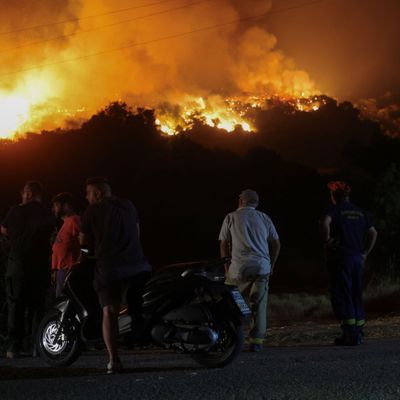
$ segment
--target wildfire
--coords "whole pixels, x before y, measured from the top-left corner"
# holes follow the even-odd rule
[[[248,115],[253,108],[268,109],[285,104],[290,106],[294,111],[309,112],[317,111],[325,102],[324,98],[317,95],[308,97],[268,96],[248,96],[225,98],[219,96],[201,97],[193,97],[185,95],[178,106],[166,103],[155,106],[156,124],[161,133],[172,136],[192,129],[196,123],[206,125],[223,130],[227,132],[232,132],[237,129],[250,133],[256,131],[255,124]],[[18,137],[24,132],[35,129],[54,128],[68,118],[77,118],[78,114],[87,114],[87,110],[83,107],[76,110],[51,106],[49,82],[34,78],[29,85],[22,85],[11,93],[0,91],[0,138],[6,138],[13,139]]]
[[[161,132],[171,136],[192,129],[196,122],[230,132],[232,132],[236,129],[241,129],[245,132],[255,132],[256,130],[254,123],[248,116],[250,110],[255,108],[266,109],[275,107],[281,104],[287,104],[295,111],[309,112],[318,111],[325,102],[324,98],[317,95],[305,97],[303,93],[303,97],[297,98],[294,97],[266,96],[237,97],[224,99],[216,96],[206,99],[202,97],[185,100],[180,106],[162,105],[156,111],[156,124]]]
[[[154,109],[159,130],[166,135],[174,135],[189,130],[197,124],[207,125],[227,132],[238,130],[249,133],[256,130],[255,123],[249,116],[254,107],[269,107],[274,93],[301,111],[316,111],[319,107],[318,101],[307,100],[314,91],[315,85],[306,72],[298,69],[293,61],[277,48],[277,38],[258,23],[257,18],[266,15],[272,6],[270,1],[261,2],[254,0],[245,6],[235,0],[187,2],[183,0],[174,0],[173,7],[164,2],[155,2],[136,7],[117,7],[107,0],[89,0],[82,2],[58,2],[43,0],[43,7],[35,7],[35,2],[23,1],[24,7],[12,1],[8,7],[1,7],[0,18],[3,33],[0,37],[0,52],[2,56],[0,87],[0,138],[16,138],[28,131],[47,130],[65,126],[63,121],[75,119],[76,125],[116,98],[133,106],[149,106]],[[21,17],[21,25],[17,27],[22,8],[30,23],[25,26]],[[245,93],[250,95],[234,97],[236,93]]]
[[[197,98],[187,99],[178,107],[172,107],[168,105],[162,105],[156,112],[156,124],[162,132],[168,135],[175,135],[192,128],[196,122],[230,132],[239,127],[246,132],[251,132],[255,130],[252,122],[245,117],[245,111],[239,109],[229,100],[215,96],[207,99],[201,97]]]
[[[0,92],[0,138],[8,138],[16,132],[19,128],[23,126],[25,122],[29,120],[29,102],[25,98],[15,95],[6,95]]]
[[[0,90],[0,138],[13,138],[24,132],[38,128],[38,125],[42,124],[42,118],[49,114],[49,110],[42,106],[49,100],[52,88],[54,87],[48,77],[46,78],[35,75],[30,75],[21,80],[19,85],[11,90]]]

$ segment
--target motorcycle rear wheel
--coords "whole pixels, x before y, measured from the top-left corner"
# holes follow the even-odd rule
[[[69,320],[65,321],[61,327],[60,319],[61,313],[57,310],[50,310],[44,317],[39,325],[36,346],[39,355],[48,365],[55,367],[65,367],[71,365],[79,357],[81,350],[81,345],[79,337],[79,324],[77,321]],[[57,334],[58,336],[56,341]]]
[[[192,358],[199,364],[207,368],[222,368],[234,361],[241,352],[244,342],[244,334],[242,326],[235,325],[233,322],[225,322],[217,329],[220,336],[219,342],[208,351],[203,351],[192,354]]]

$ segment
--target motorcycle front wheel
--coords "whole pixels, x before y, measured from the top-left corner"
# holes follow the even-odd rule
[[[233,322],[224,322],[217,329],[219,336],[218,342],[210,349],[206,351],[197,352],[192,354],[192,358],[201,365],[208,368],[220,368],[229,364],[235,360],[240,353],[244,343],[244,334],[242,326],[235,325]]]
[[[61,324],[60,319],[61,313],[57,310],[50,310],[43,318],[38,328],[36,347],[39,355],[48,365],[55,367],[65,367],[70,365],[79,357],[81,350],[79,335],[79,322],[69,319],[68,319]]]

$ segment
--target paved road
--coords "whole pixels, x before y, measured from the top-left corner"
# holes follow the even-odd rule
[[[239,400],[243,399],[310,400],[350,399],[375,400],[400,399],[400,339],[370,341],[361,347],[353,348],[340,348],[331,346],[277,347],[267,348],[261,353],[243,352],[236,362],[225,369],[209,370],[200,368],[188,357],[165,352],[141,351],[124,352],[121,356],[127,371],[119,375],[107,376],[99,366],[103,366],[105,359],[103,352],[85,353],[75,364],[67,369],[50,369],[41,360],[31,358],[11,360],[0,359],[0,400],[59,399],[114,399],[138,399],[142,400],[159,399],[222,399]]]

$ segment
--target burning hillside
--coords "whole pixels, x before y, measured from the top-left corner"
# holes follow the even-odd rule
[[[308,112],[317,111],[325,101],[323,97],[315,95],[310,97],[301,97],[295,98],[275,96],[269,97],[248,96],[234,97],[223,99],[218,96],[214,96],[207,99],[201,98],[186,100],[182,105],[176,106],[166,103],[159,106],[155,111],[157,116],[156,123],[160,130],[169,135],[174,135],[192,129],[195,123],[199,123],[231,132],[236,129],[240,129],[245,132],[252,132],[256,131],[255,122],[250,116],[252,109],[260,109],[264,110],[285,104],[293,108],[292,110]]]
[[[19,4],[11,3],[1,6],[0,56],[3,60],[0,67],[0,138],[13,137],[24,132],[56,128],[69,120],[87,118],[108,103],[117,99],[133,105],[155,108],[160,130],[170,135],[188,129],[195,120],[229,131],[240,125],[245,132],[254,130],[253,122],[246,118],[246,108],[265,104],[265,99],[277,97],[297,102],[300,108],[308,104],[307,98],[317,92],[307,73],[296,69],[294,63],[277,48],[277,39],[267,29],[267,17],[280,9],[271,8],[271,1],[250,0],[245,3],[235,0],[167,0],[138,3],[131,0],[121,0],[118,5],[102,0],[79,1],[43,0],[38,4],[25,0]]]

